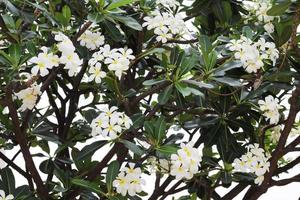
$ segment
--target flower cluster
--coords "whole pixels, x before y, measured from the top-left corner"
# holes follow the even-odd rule
[[[79,42],[80,40],[80,45],[83,46],[87,47],[90,50],[94,50],[98,48],[104,44],[105,40],[105,39],[101,32],[93,32],[90,30],[86,30],[78,39]]]
[[[42,48],[41,48],[43,52],[38,54],[38,56],[36,57],[31,58],[28,63],[35,64],[31,69],[32,76],[33,75],[37,75],[39,72],[42,77],[43,77],[49,74],[49,69],[53,69],[51,68],[56,67],[59,65],[60,61],[58,56],[53,54],[54,53],[48,53],[48,48],[43,46]]]
[[[186,143],[188,144],[181,143],[181,149],[177,150],[177,154],[172,154],[171,157],[171,169],[170,174],[176,177],[177,180],[180,180],[184,178],[189,179],[191,179],[195,173],[196,174],[198,172],[198,168],[202,159],[202,157],[200,153],[197,149],[193,147],[194,143],[192,142]]]
[[[268,119],[266,120],[270,120],[270,124],[277,124],[279,121],[280,116],[279,109],[282,108],[280,104],[279,105],[279,100],[270,95],[269,94],[266,98],[265,96],[265,100],[259,100],[258,103],[260,105],[260,109],[263,113],[263,115]]]
[[[156,3],[159,4],[164,5],[162,6],[167,6],[171,8],[177,8],[175,7],[180,6],[180,3],[176,0],[157,0]]]
[[[260,149],[258,144],[253,144],[255,145],[249,145],[248,152],[239,159],[236,158],[234,161],[234,167],[235,171],[237,171],[247,173],[254,173],[257,177],[255,180],[255,184],[256,184],[260,185],[263,181],[264,179],[264,175],[268,170],[269,172],[270,162],[268,161],[269,157],[261,147]]]
[[[92,136],[96,136],[100,134],[104,136],[105,137],[109,137],[112,139],[114,139],[123,131],[130,128],[132,124],[132,122],[130,118],[124,113],[118,112],[116,111],[118,108],[114,106],[113,107],[106,109],[102,109],[102,111],[98,117],[94,119],[91,123],[92,130],[91,134]]]
[[[23,112],[24,111],[27,109],[32,110],[33,108],[36,104],[38,96],[41,95],[40,86],[36,84],[33,84],[32,86],[22,90],[17,93],[15,93],[16,97],[20,100],[22,100],[22,105],[19,109],[19,111]]]
[[[0,190],[0,200],[13,200],[14,198],[15,197],[11,194],[10,194],[6,196],[5,192],[2,190]]]
[[[229,50],[235,52],[234,55],[235,59],[239,60],[242,62],[243,66],[248,73],[255,73],[261,68],[264,66],[264,61],[272,60],[273,67],[276,63],[276,61],[279,57],[279,52],[276,48],[275,44],[272,42],[266,42],[264,38],[260,38],[257,42],[255,42],[248,38],[243,36],[241,36],[241,38],[237,40],[234,39],[229,42],[226,46]]]
[[[272,6],[272,1],[270,0],[255,0],[253,1],[241,1],[243,2],[243,6],[249,13],[247,17],[246,15],[246,19],[253,16],[255,18],[256,22],[257,25],[262,24],[264,25],[264,29],[265,29],[268,34],[269,32],[269,34],[274,32],[274,26],[272,23],[272,21],[276,18],[273,16],[269,16],[267,13],[267,12]]]
[[[68,70],[68,75],[70,76],[74,76],[80,71],[82,63],[83,63],[82,59],[80,59],[78,55],[75,51],[75,48],[71,40],[66,36],[62,33],[61,34],[60,32],[55,35],[55,40],[58,41],[57,48],[58,46],[58,49],[62,54],[60,58],[60,63],[65,65],[65,67],[64,68]]]
[[[148,16],[144,18],[144,20],[143,27],[147,27],[148,31],[149,30],[155,29],[154,30],[155,35],[157,35],[156,40],[159,42],[166,43],[168,39],[174,38],[173,37],[173,35],[182,35],[187,31],[186,26],[182,16],[179,13],[175,15],[172,14],[167,12],[160,13],[160,12],[156,10],[151,14],[154,16]]]
[[[89,64],[91,67],[89,72],[91,75],[89,79],[90,81],[94,79],[97,81],[96,79],[98,78],[98,83],[100,83],[102,78],[106,76],[105,72],[100,73],[101,71],[101,63],[103,63],[107,65],[109,70],[114,71],[115,75],[119,78],[129,69],[130,61],[134,59],[135,57],[131,54],[133,53],[132,49],[120,48],[111,49],[111,47],[107,44],[98,51],[93,54],[91,59],[89,60]]]
[[[130,196],[135,196],[137,192],[138,193],[142,192],[142,185],[145,185],[145,180],[142,179],[141,176],[142,175],[141,168],[137,167],[136,169],[134,163],[129,163],[129,166],[127,167],[122,168],[116,179],[116,180],[113,181],[113,186],[116,187],[118,193],[123,194],[121,195],[126,196],[127,192]]]

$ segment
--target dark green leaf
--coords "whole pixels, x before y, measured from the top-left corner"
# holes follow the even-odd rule
[[[1,173],[1,178],[3,185],[3,190],[4,190],[6,194],[13,194],[15,191],[15,180],[12,170],[8,167],[4,167],[6,168],[1,169],[0,175]]]
[[[163,105],[167,103],[171,96],[173,89],[173,85],[169,85],[166,89],[165,87],[165,90],[158,95],[158,101],[160,105]]]
[[[118,161],[112,161],[109,165],[107,170],[106,179],[106,183],[108,191],[110,194],[112,191],[112,186],[113,188],[112,184],[113,182],[117,176],[119,172],[120,165]]]
[[[85,160],[91,158],[95,152],[104,146],[107,142],[108,141],[97,141],[89,145],[86,145],[77,155],[76,159],[79,160]]]

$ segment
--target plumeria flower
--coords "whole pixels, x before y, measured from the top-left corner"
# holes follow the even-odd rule
[[[119,193],[123,196],[126,196],[127,192],[129,196],[135,196],[137,192],[138,193],[142,192],[142,185],[145,185],[145,180],[142,179],[141,176],[142,173],[140,168],[139,167],[135,168],[133,163],[131,163],[130,162],[129,167],[125,167],[121,169],[119,175],[118,173],[118,177],[113,181],[113,186],[116,187],[117,193]]]
[[[70,76],[74,76],[80,71],[82,63],[83,63],[82,59],[80,59],[77,53],[73,52],[67,52],[63,53],[60,59],[61,63],[65,64],[65,66],[64,68],[68,70],[69,77]]]
[[[40,86],[36,84],[33,84],[32,86],[22,90],[15,94],[19,100],[20,99],[22,101],[22,105],[18,110],[22,112],[26,110],[27,109],[32,110],[33,108],[36,104],[38,96],[41,95]]]
[[[115,122],[110,122],[109,124],[105,124],[107,125],[103,128],[102,133],[102,134],[105,138],[107,136],[111,138],[112,139],[118,138],[117,137],[118,133],[121,133],[122,131],[122,127],[118,124]]]
[[[135,56],[132,55],[133,52],[132,49],[119,48],[118,51],[119,53],[120,51],[120,57],[126,59],[130,60],[135,59]]]
[[[92,120],[91,125],[92,131],[91,136],[96,136],[100,134],[105,137],[109,137],[112,139],[116,139],[119,134],[128,129],[132,125],[132,121],[131,120],[128,116],[123,113],[117,111],[118,107],[114,106],[110,108],[103,108],[102,111],[98,117]]]
[[[156,37],[156,39],[159,43],[161,41],[162,43],[166,43],[168,39],[172,38],[172,34],[170,33],[169,32],[168,28],[165,27],[161,29],[156,29],[155,28],[154,33],[159,36]]]
[[[264,99],[266,100],[259,100],[258,103],[260,105],[260,109],[263,113],[263,115],[268,119],[266,120],[270,120],[270,124],[276,124],[279,122],[280,116],[279,109],[283,108],[278,104],[279,100],[274,98],[273,96],[269,95]]]
[[[91,67],[90,66],[89,72],[91,75],[89,77],[89,81],[91,81],[95,80],[96,83],[101,83],[101,79],[105,77],[106,77],[106,73],[101,70],[101,63],[96,63],[96,65]]]
[[[190,179],[194,176],[193,175],[197,173],[202,157],[203,156],[199,153],[197,149],[193,147],[194,143],[192,142],[186,143],[188,144],[181,143],[181,149],[177,150],[177,154],[172,154],[171,157],[171,167],[170,174],[174,176],[178,180],[180,180],[184,178],[186,179]]]
[[[256,175],[256,178],[254,182],[259,185],[263,182],[264,178],[264,175],[268,170],[269,172],[270,162],[268,161],[269,157],[262,148],[260,148],[258,144],[248,145],[248,152],[239,159],[235,159],[233,163],[234,167],[234,170],[237,171],[247,173],[251,172],[252,173]]]
[[[58,33],[54,33],[56,34],[55,36],[55,40],[59,42],[57,45],[59,51],[63,53],[72,52],[76,51],[75,50],[75,48],[71,40],[66,36],[63,33],[59,32]]]
[[[80,40],[80,45],[83,46],[84,46],[91,50],[94,50],[104,44],[105,40],[104,36],[100,33],[102,32],[93,32],[89,30],[86,30],[78,39],[79,42]]]
[[[6,196],[5,192],[2,190],[0,190],[0,200],[13,200],[14,198],[15,197],[11,194],[10,194]]]
[[[120,172],[118,175],[118,176],[113,182],[113,186],[116,187],[117,191],[117,193],[121,194],[122,196],[126,196],[127,192],[129,188],[130,183],[130,179],[127,177],[126,177],[124,172]]]
[[[42,77],[43,77],[49,74],[49,69],[51,69],[55,66],[56,68],[59,64],[59,59],[57,55],[53,55],[52,53],[48,54],[48,48],[43,46],[42,48],[41,48],[43,52],[38,54],[38,56],[36,57],[31,58],[29,61],[29,63],[35,64],[35,65],[31,70],[32,75],[37,75],[39,72]]]

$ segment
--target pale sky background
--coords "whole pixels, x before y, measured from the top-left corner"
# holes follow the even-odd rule
[[[283,187],[273,187],[266,193],[259,198],[259,200],[285,200],[283,199],[292,200],[297,200],[300,196],[300,183],[294,183]],[[145,192],[153,191],[154,187],[154,176],[149,176],[151,177],[145,175],[143,178],[146,180],[146,184],[143,188]],[[300,173],[300,165],[298,164],[288,173],[281,174],[279,178],[281,179],[291,177],[295,175]],[[17,187],[28,183],[25,179],[15,171],[14,171]],[[97,151],[93,157],[94,160],[101,160],[102,154],[108,150],[110,146],[106,145],[105,147],[101,149],[101,152]],[[24,169],[25,167],[22,154],[21,154],[16,158],[15,162],[17,165]],[[216,190],[222,197],[228,191],[236,185],[234,184],[228,189],[224,188]],[[95,141],[101,139],[101,136],[97,137],[98,138],[91,139],[84,144],[76,145],[80,150],[82,147]],[[10,159],[13,155],[20,149],[16,148],[15,147],[14,149],[5,153]],[[47,157],[42,158],[34,158],[37,169],[39,168],[39,165],[42,161],[47,159]],[[32,154],[44,152],[40,148],[36,147],[30,149]],[[46,103],[47,106],[48,99],[43,97],[39,103],[39,107],[43,107]],[[51,149],[50,155],[52,155],[56,149],[57,145],[50,142],[50,151]],[[287,155],[291,160],[299,156],[299,153],[295,153]],[[241,194],[233,200],[241,200],[246,190],[244,190]],[[86,104],[90,100],[81,99],[81,104]],[[174,197],[179,197],[183,195],[188,194],[184,192],[178,195],[174,195]],[[0,167],[5,167],[5,162],[4,164],[0,158]],[[44,181],[46,179],[47,175],[40,173]],[[187,5],[188,3],[193,1],[186,1]],[[171,199],[171,197],[168,197],[167,200]],[[183,141],[187,141],[185,138]],[[177,132],[182,132],[181,130]],[[80,118],[80,116],[77,117]]]

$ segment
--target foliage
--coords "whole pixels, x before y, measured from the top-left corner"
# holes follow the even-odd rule
[[[273,186],[281,186],[300,181],[300,175],[276,181],[272,179],[292,168],[300,162],[299,157],[290,162],[285,155],[290,152],[299,152],[300,139],[297,114],[299,110],[300,37],[297,31],[300,21],[300,2],[273,0],[266,1],[214,0],[175,1],[171,0],[84,0],[73,1],[61,0],[44,1],[24,0],[0,0],[0,146],[6,153],[0,152],[0,159],[9,164],[1,170],[0,188],[6,195],[12,194],[15,199],[73,199],[80,195],[81,199],[163,199],[185,190],[189,194],[178,199],[232,199],[250,185],[243,199],[256,199]],[[19,148],[26,164],[26,169],[15,164],[10,153],[15,148]],[[220,187],[227,188],[235,183],[239,184],[222,197],[215,190]],[[19,187],[17,180],[22,175],[28,183]],[[34,147],[40,147],[40,153],[34,155],[29,151]],[[146,187],[156,184],[154,190],[150,192]],[[43,159],[38,167],[36,156]]]

